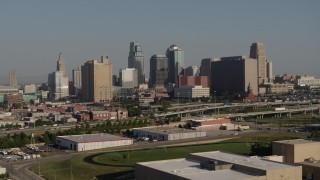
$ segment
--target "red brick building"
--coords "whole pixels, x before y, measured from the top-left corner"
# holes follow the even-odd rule
[[[209,81],[208,76],[179,76],[179,87],[186,86],[202,86],[204,88],[208,88],[209,86]]]

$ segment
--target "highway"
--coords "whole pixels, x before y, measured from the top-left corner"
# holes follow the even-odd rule
[[[306,101],[302,102],[281,102],[253,103],[242,103],[230,105],[215,104],[211,104],[191,105],[187,105],[176,107],[177,106],[170,108],[172,109],[167,109],[172,111],[165,113],[155,114],[155,117],[159,118],[161,117],[165,117],[174,115],[189,114],[193,112],[199,112],[203,113],[204,111],[213,110],[217,110],[218,114],[220,110],[221,109],[225,109],[237,107],[243,108],[250,107],[256,108],[261,107],[280,107],[278,106],[284,107],[288,106],[292,107],[293,106],[296,108],[300,108],[300,106],[312,106],[311,102]]]

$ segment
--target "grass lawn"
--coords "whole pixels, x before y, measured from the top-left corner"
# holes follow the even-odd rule
[[[219,150],[229,152],[244,154],[250,154],[250,148],[245,142],[229,142],[227,143],[216,143],[204,145],[199,145],[182,147],[178,147],[154,149],[121,152],[103,153],[92,155],[80,155],[70,160],[40,164],[40,173],[47,179],[71,179],[71,166],[72,164],[73,179],[93,179],[93,177],[97,176],[104,179],[112,179],[117,176],[131,172],[134,170],[134,164],[137,162],[141,162],[159,160],[178,158],[184,158],[190,153]],[[30,168],[37,174],[39,170],[39,166],[36,165]]]
[[[188,153],[192,153],[218,150],[222,151],[248,155],[250,152],[250,144],[259,141],[269,141],[299,138],[305,138],[306,135],[283,133],[257,133],[254,137],[252,135],[245,135],[236,139],[228,140],[222,142],[202,145],[196,145],[180,147],[162,148],[156,149],[140,150],[132,151],[116,152],[93,154],[82,154],[70,160],[41,164],[40,167],[41,174],[47,179],[58,179],[65,180],[71,179],[71,167],[72,165],[73,179],[92,179],[97,176],[100,179],[114,179],[115,177],[133,172],[135,163],[141,162],[170,159],[187,157]],[[38,174],[39,167],[40,166],[36,165],[30,169]]]

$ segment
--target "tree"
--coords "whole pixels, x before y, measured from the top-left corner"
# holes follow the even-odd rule
[[[266,156],[273,154],[272,153],[272,144],[269,142],[257,142],[252,145],[251,146],[251,155]]]
[[[312,132],[310,137],[313,138],[319,138],[320,136],[320,131],[315,131],[313,132]]]

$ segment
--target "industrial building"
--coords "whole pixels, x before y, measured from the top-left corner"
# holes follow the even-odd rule
[[[111,147],[123,146],[128,145],[132,145],[133,143],[133,139],[112,135],[110,134],[100,133],[98,134],[88,134],[78,135],[62,136],[58,136],[56,142],[56,143],[59,147],[63,147],[69,149],[79,151],[85,151],[99,149]]]
[[[141,138],[147,137],[148,138],[151,140],[166,141],[174,140],[178,140],[192,138],[204,137],[206,136],[206,132],[197,131],[188,129],[181,128],[167,127],[148,127],[144,128],[135,128],[133,129],[133,133],[134,137]]]
[[[154,180],[171,179],[179,180],[196,179],[207,180],[216,179],[233,180],[237,179],[246,180],[256,180],[271,179],[278,180],[282,179],[293,180],[301,180],[302,176],[302,170],[301,166],[296,166],[265,160],[256,156],[251,157],[216,151],[211,152],[197,153],[190,154],[188,158],[184,159],[179,159],[156,161],[151,162],[137,163],[135,166],[135,178],[141,180],[146,180],[150,179]]]
[[[290,140],[276,141],[272,142],[272,149],[273,155],[279,155],[284,156],[284,162],[287,163],[294,163],[303,162],[307,159],[311,157],[315,159],[320,160],[320,139],[292,139],[294,140]]]
[[[320,138],[315,138],[317,139],[299,139],[279,141],[276,141],[272,143],[272,150],[274,155],[278,155],[283,156],[283,161],[286,163],[290,163],[302,166],[302,175],[303,179],[319,179],[320,175]]]

